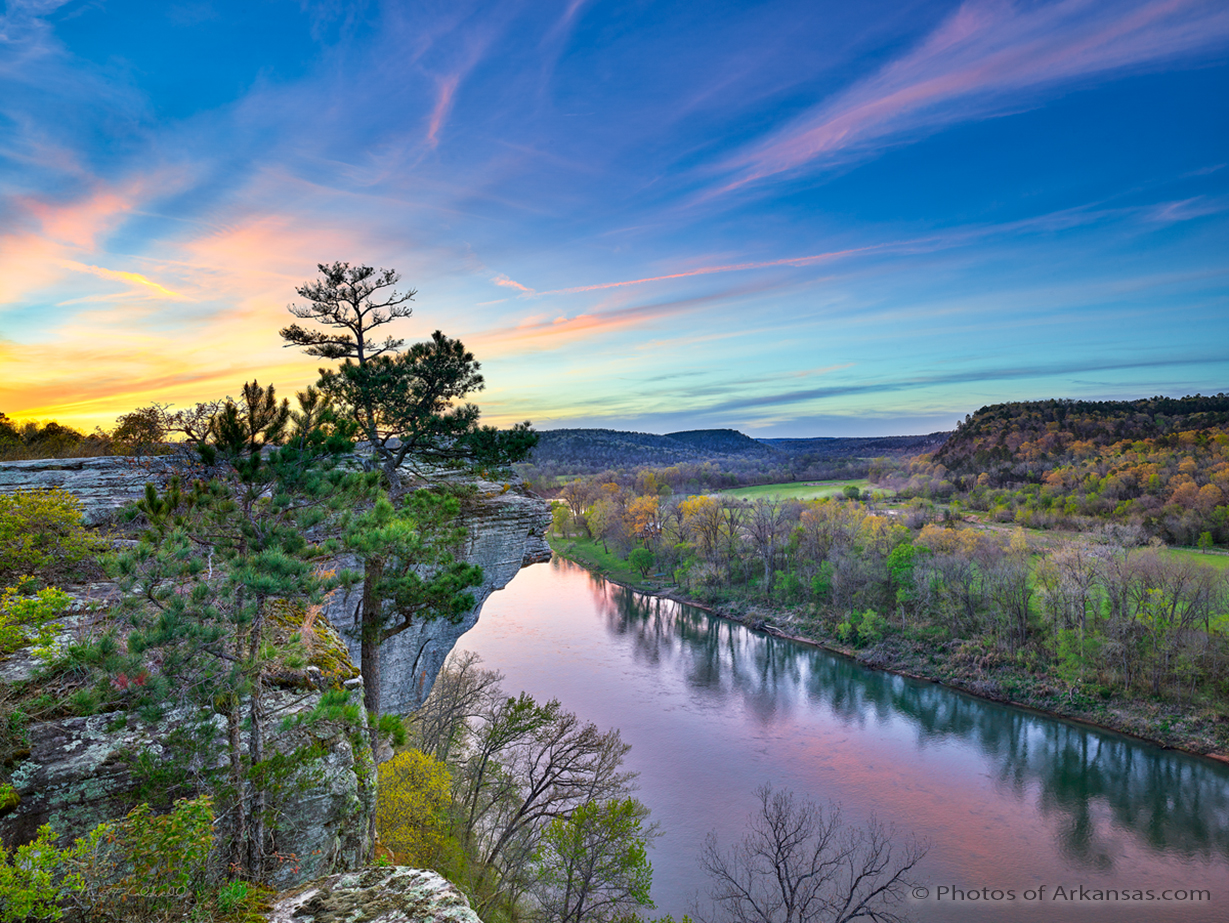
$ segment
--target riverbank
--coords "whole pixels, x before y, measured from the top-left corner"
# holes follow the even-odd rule
[[[840,641],[832,618],[805,608],[768,608],[751,599],[732,597],[715,600],[689,595],[660,577],[645,578],[616,556],[590,543],[550,539],[554,552],[603,578],[637,592],[671,599],[770,634],[851,658],[864,666],[939,684],[986,699],[1145,740],[1158,745],[1229,763],[1229,718],[1218,709],[1157,700],[1095,694],[1065,683],[1052,675],[1047,665],[1036,661],[1022,663],[986,641],[941,640],[896,629],[874,644],[858,647]]]

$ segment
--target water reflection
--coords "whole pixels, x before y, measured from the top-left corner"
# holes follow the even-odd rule
[[[998,788],[1022,800],[1029,796],[1052,822],[1063,856],[1085,869],[1107,870],[1113,865],[1113,837],[1124,830],[1156,851],[1187,857],[1229,856],[1229,767],[1165,750],[1110,733],[1097,731],[963,695],[938,686],[868,669],[824,652],[757,633],[674,602],[644,596],[590,577],[595,606],[610,633],[631,640],[635,658],[653,664],[674,663],[696,694],[726,708],[732,698],[765,728],[800,710],[822,707],[849,726],[908,724],[919,748],[954,740],[975,747],[985,758]]]

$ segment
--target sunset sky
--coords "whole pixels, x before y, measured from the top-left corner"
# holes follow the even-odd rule
[[[439,327],[480,358],[489,386],[478,398],[489,423],[531,419],[537,427],[600,426],[649,432],[730,426],[756,436],[874,435],[939,431],[986,403],[1056,397],[1104,399],[1229,392],[1229,5],[1223,0],[1026,0],[701,3],[595,0],[464,2],[8,0],[0,17],[0,412],[91,428],[152,400],[178,405],[238,393],[242,380],[273,381],[284,394],[314,381],[318,362],[280,345],[287,305],[320,262],[341,260],[395,268],[417,293],[414,314],[392,332],[417,340]]]

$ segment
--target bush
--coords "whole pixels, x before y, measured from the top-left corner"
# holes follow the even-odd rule
[[[83,527],[80,500],[60,489],[21,490],[9,495],[0,495],[0,582],[9,583],[24,577],[37,577],[46,582],[71,571],[101,550],[101,542]]]
[[[162,919],[171,914],[178,916],[208,895],[207,868],[213,841],[213,810],[210,796],[178,800],[169,814],[152,816],[149,804],[140,805],[120,821],[101,824],[65,854],[69,882],[90,918],[128,921]]]
[[[59,919],[63,914],[58,905],[62,891],[56,880],[63,853],[53,845],[56,837],[50,826],[44,825],[39,829],[36,841],[19,847],[12,853],[0,845],[0,921],[24,921],[28,919]]]
[[[71,600],[67,594],[57,589],[48,588],[31,597],[20,595],[16,588],[10,587],[0,592],[0,654],[10,653],[30,643],[47,645],[51,638],[49,622],[66,609]]]

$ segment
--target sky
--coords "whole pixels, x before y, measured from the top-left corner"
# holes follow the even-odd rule
[[[87,430],[156,400],[177,407],[234,393],[253,377],[287,395],[315,381],[320,361],[284,347],[277,333],[322,261],[397,269],[415,310],[390,330],[412,342],[438,329],[463,341],[484,365],[483,420],[501,425],[529,418],[538,429],[591,426],[651,432],[730,427],[757,436],[882,435],[942,431],[985,404],[1056,397],[1102,400],[1229,391],[1229,5],[1222,0],[1023,0],[699,3],[599,0],[353,2],[292,0],[8,0],[0,17],[0,410],[15,419],[55,419]]]

